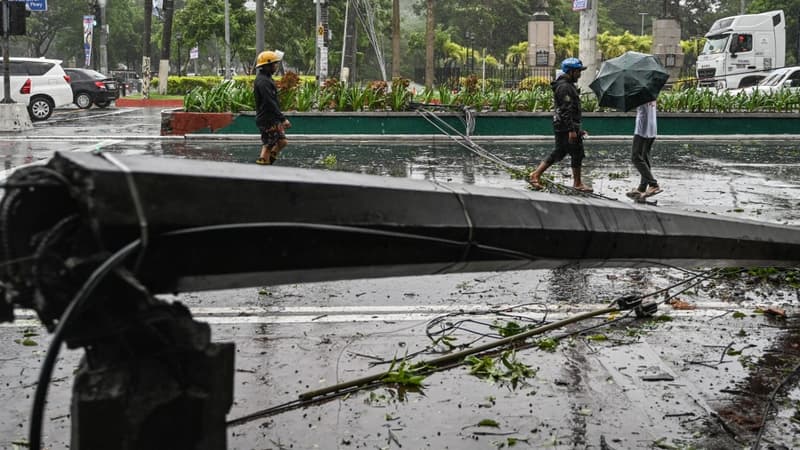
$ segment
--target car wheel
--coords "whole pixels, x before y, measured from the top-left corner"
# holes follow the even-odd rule
[[[29,113],[33,121],[42,121],[47,119],[51,116],[54,109],[54,102],[49,98],[42,96],[36,96],[31,99],[29,106]]]
[[[96,102],[95,105],[100,108],[105,108],[109,106],[110,105],[110,101],[105,101],[101,102]]]
[[[85,92],[79,92],[75,97],[74,102],[79,108],[84,109],[90,108],[92,104],[92,100],[90,95]]]

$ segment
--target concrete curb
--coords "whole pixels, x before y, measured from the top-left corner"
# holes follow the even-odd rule
[[[339,143],[366,142],[394,143],[450,141],[454,139],[444,135],[389,135],[355,134],[349,135],[311,134],[288,134],[290,142],[335,142]],[[754,135],[738,134],[734,135],[659,135],[657,141],[681,142],[787,142],[800,140],[800,135],[792,134],[758,134]],[[260,134],[189,134],[164,136],[158,135],[121,135],[112,137],[115,139],[137,141],[201,141],[260,142]],[[109,139],[108,135],[85,135],[81,136],[69,135],[24,135],[14,136],[4,135],[3,139],[9,141],[80,141]],[[501,143],[505,142],[518,143],[551,143],[554,137],[547,135],[521,135],[519,136],[473,136],[472,141],[480,143]],[[604,135],[586,137],[587,144],[598,142],[614,143],[619,142],[630,142],[633,137],[629,135]]]
[[[337,135],[323,134],[318,135],[296,134],[289,134],[288,139],[293,142],[374,142],[389,143],[418,142],[431,142],[450,141],[455,139],[444,135]],[[682,142],[753,142],[776,141],[786,142],[800,139],[800,135],[752,135],[738,134],[736,135],[668,135],[658,136],[657,141]],[[473,136],[472,141],[479,143],[496,143],[511,142],[524,143],[553,142],[553,135],[521,135],[519,136]],[[185,136],[186,141],[226,141],[259,142],[260,138],[259,134],[238,134],[234,135],[210,134],[190,134]],[[586,138],[587,144],[594,142],[629,142],[633,139],[631,135],[606,135],[602,136],[590,136]]]

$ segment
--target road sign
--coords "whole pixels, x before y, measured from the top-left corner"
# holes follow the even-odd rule
[[[588,0],[573,0],[573,4],[572,9],[574,11],[581,11],[589,9],[590,5],[589,6]]]
[[[31,11],[47,11],[47,0],[26,0],[27,5],[27,9]]]
[[[190,59],[194,59],[194,60],[198,59],[199,55],[199,51],[198,47],[194,47],[190,49]]]

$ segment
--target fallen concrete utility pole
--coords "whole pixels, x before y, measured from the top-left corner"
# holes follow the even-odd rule
[[[6,260],[34,255],[34,236],[51,229],[65,217],[78,216],[82,224],[71,237],[83,236],[100,251],[113,251],[141,236],[145,241],[138,277],[152,293],[199,290],[324,280],[490,270],[535,269],[573,265],[581,267],[647,266],[665,264],[684,266],[795,266],[800,260],[800,229],[732,218],[633,206],[625,202],[552,195],[524,190],[498,189],[346,173],[170,159],[113,156],[115,163],[97,154],[57,154],[47,167],[19,171],[8,181],[48,184],[39,188],[11,190],[3,200],[5,214],[0,219]],[[159,240],[160,232],[211,226],[204,231]],[[25,277],[32,264],[22,263],[8,266],[10,277]]]
[[[225,417],[233,399],[233,344],[212,344],[208,325],[194,321],[186,308],[157,299],[154,294],[339,279],[548,268],[570,265],[578,267],[620,267],[661,265],[704,266],[797,266],[800,261],[800,229],[790,227],[632,205],[607,199],[569,197],[519,190],[441,184],[434,182],[323,171],[159,158],[127,157],[109,154],[57,153],[47,165],[20,169],[9,178],[0,206],[0,251],[5,264],[0,277],[5,294],[0,300],[0,321],[13,321],[13,307],[33,308],[54,336],[38,385],[31,430],[31,446],[40,447],[41,415],[50,372],[62,339],[72,348],[86,347],[86,356],[76,376],[71,417],[74,449],[130,448],[131,443],[154,443],[137,448],[220,449],[225,448]]]

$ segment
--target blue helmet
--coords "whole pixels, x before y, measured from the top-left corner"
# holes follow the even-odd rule
[[[565,73],[571,70],[585,70],[586,68],[579,59],[574,57],[570,57],[562,61],[561,66],[561,70]]]

